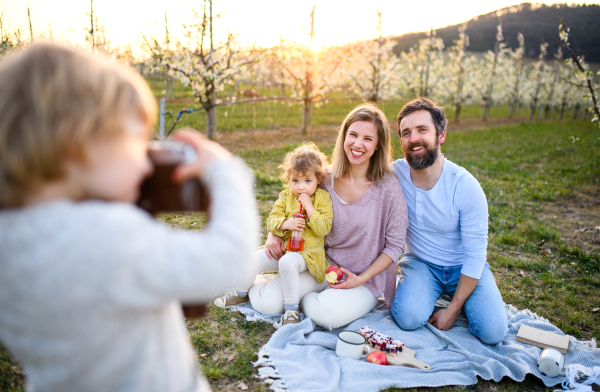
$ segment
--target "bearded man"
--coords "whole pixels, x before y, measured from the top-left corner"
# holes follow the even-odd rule
[[[507,314],[502,298],[486,260],[488,225],[488,210],[486,197],[479,183],[469,172],[445,158],[441,152],[441,145],[445,142],[447,121],[444,109],[426,98],[418,98],[404,105],[397,118],[400,139],[405,158],[395,161],[392,165],[402,186],[408,206],[409,225],[406,241],[406,250],[401,259],[400,266],[402,275],[392,303],[392,315],[402,330],[414,330],[428,323],[441,330],[451,329],[458,314],[464,309],[468,319],[470,332],[486,344],[497,344],[503,340],[508,330]],[[447,308],[434,312],[435,303],[442,293],[453,298]]]

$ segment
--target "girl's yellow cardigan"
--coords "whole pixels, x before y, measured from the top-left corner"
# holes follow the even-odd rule
[[[322,189],[318,188],[311,198],[315,210],[310,220],[307,219],[307,225],[303,232],[304,236],[304,251],[300,252],[306,262],[309,272],[316,278],[319,283],[323,282],[325,271],[328,267],[329,263],[325,257],[324,242],[324,238],[329,232],[331,228],[333,217],[333,210],[331,198],[328,192]],[[275,203],[267,220],[267,227],[268,231],[282,238],[286,241],[291,235],[291,231],[288,230],[284,231],[278,230],[283,221],[292,217],[299,212],[300,204],[291,189],[286,189],[280,193],[279,198]]]

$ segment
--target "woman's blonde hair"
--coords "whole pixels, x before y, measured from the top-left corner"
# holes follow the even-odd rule
[[[328,161],[326,155],[321,152],[315,144],[311,142],[302,144],[293,151],[286,154],[283,164],[278,167],[284,171],[280,176],[281,181],[288,183],[292,174],[294,173],[308,175],[306,174],[314,173],[317,178],[317,181],[320,182],[324,174],[324,167],[328,165]]]
[[[65,175],[64,164],[66,157],[86,163],[85,148],[99,138],[113,137],[124,133],[124,118],[129,115],[136,115],[151,128],[156,116],[156,101],[143,78],[128,68],[111,62],[106,58],[54,44],[41,43],[29,46],[24,50],[8,57],[0,66],[0,207],[13,207],[21,205],[25,196],[42,184],[63,179]]]
[[[388,122],[384,113],[373,103],[364,103],[353,109],[346,117],[341,124],[332,157],[332,166],[331,171],[335,178],[342,177],[348,173],[350,165],[349,160],[344,150],[344,144],[348,128],[354,123],[358,121],[366,121],[374,124],[377,130],[377,148],[371,158],[367,174],[367,178],[377,184],[388,173],[392,173],[390,166],[392,158],[391,134]]]

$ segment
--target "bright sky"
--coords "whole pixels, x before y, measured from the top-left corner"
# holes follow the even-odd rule
[[[222,19],[215,21],[215,32],[222,35],[228,30],[238,34],[238,41],[243,45],[250,45],[255,42],[261,46],[272,46],[278,42],[280,35],[285,39],[309,43],[310,15],[313,3],[316,7],[314,43],[316,47],[342,44],[374,37],[377,20],[376,11],[382,11],[382,35],[398,35],[409,32],[423,31],[463,22],[475,16],[520,3],[520,0],[432,0],[410,1],[388,0],[330,0],[298,1],[270,0],[214,0],[214,13],[222,13]],[[142,33],[148,36],[155,34],[159,40],[164,39],[164,16],[167,11],[169,30],[171,34],[180,35],[182,22],[193,23],[192,10],[202,4],[202,0],[159,1],[155,0],[94,0],[94,12],[100,23],[106,27],[108,40],[115,46],[125,46],[129,44],[134,48],[138,47]],[[12,29],[20,28],[24,39],[30,36],[26,7],[30,8],[34,36],[41,35],[48,36],[51,28],[53,37],[67,40],[74,43],[85,44],[85,29],[89,27],[90,2],[83,0],[0,0],[0,10],[4,9],[3,25]],[[587,1],[586,4],[598,4],[599,1]],[[541,3],[551,4],[555,2],[545,0]]]

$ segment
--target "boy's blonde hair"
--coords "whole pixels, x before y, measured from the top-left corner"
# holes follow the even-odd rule
[[[377,131],[377,148],[371,158],[367,174],[367,178],[377,184],[388,173],[394,173],[390,167],[392,159],[391,134],[387,118],[383,112],[373,103],[368,102],[360,105],[353,109],[346,117],[341,124],[332,157],[332,166],[331,171],[335,178],[341,177],[348,173],[350,165],[348,158],[344,150],[344,143],[348,129],[354,122],[361,121],[366,121],[374,124]]]
[[[113,137],[124,133],[124,119],[129,115],[136,115],[150,127],[154,123],[156,114],[156,101],[143,78],[128,68],[111,62],[105,58],[54,44],[43,43],[32,45],[4,60],[0,66],[0,207],[15,207],[22,204],[24,196],[35,191],[42,184],[63,179],[65,175],[64,164],[66,157],[86,163],[85,148],[99,138]]]
[[[283,164],[278,167],[284,171],[280,176],[281,181],[288,183],[293,172],[294,173],[306,175],[313,172],[317,178],[317,181],[320,182],[324,174],[324,167],[328,165],[328,161],[326,155],[321,152],[313,142],[303,144],[285,156]]]

